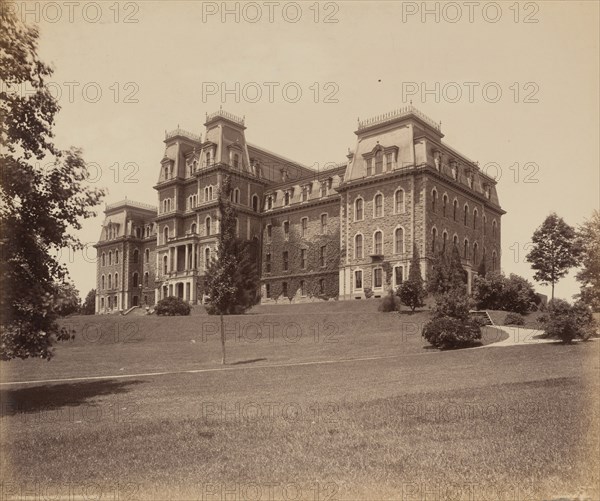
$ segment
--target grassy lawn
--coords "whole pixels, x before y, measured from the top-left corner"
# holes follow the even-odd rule
[[[440,352],[425,348],[419,329],[428,314],[403,315],[368,312],[371,304],[349,309],[335,304],[335,308],[274,306],[245,316],[228,318],[228,369],[169,375],[2,386],[2,471],[4,499],[32,496],[85,496],[89,499],[375,499],[438,500],[552,499],[584,492],[592,499],[600,499],[598,480],[598,367],[600,343],[594,342],[566,346],[550,344]],[[220,369],[219,337],[210,333],[217,319],[196,315],[187,318],[121,317],[72,318],[76,339],[60,346],[53,361],[28,360],[0,364],[3,382],[180,369]],[[266,329],[268,321],[282,324],[279,331],[273,326],[273,335],[250,341],[252,321]],[[102,334],[96,338],[89,336],[93,328]],[[293,322],[302,327],[293,335]]]

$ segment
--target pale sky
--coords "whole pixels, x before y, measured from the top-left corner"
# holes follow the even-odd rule
[[[180,127],[202,134],[205,114],[222,108],[246,118],[246,140],[311,166],[345,161],[348,147],[354,149],[356,121],[401,107],[410,102],[443,126],[444,141],[484,167],[491,163],[501,167],[498,191],[505,214],[502,221],[502,267],[506,273],[516,273],[532,279],[533,273],[524,259],[533,230],[554,210],[572,226],[580,223],[599,207],[599,2],[479,2],[427,3],[430,13],[423,16],[423,2],[233,2],[226,4],[231,13],[222,18],[224,3],[191,1],[95,2],[50,2],[17,2],[18,13],[28,21],[39,21],[41,29],[40,54],[56,68],[53,83],[62,107],[56,121],[56,144],[63,149],[73,145],[83,148],[86,160],[100,165],[96,183],[109,189],[106,204],[128,198],[153,204],[165,129]],[[95,285],[95,251],[90,248],[87,260],[81,252],[68,259],[71,275],[82,297]],[[86,221],[79,237],[90,246],[99,238],[103,205],[97,218]],[[579,290],[572,274],[557,284],[556,296],[568,298]],[[536,285],[538,291],[549,293],[549,288]]]

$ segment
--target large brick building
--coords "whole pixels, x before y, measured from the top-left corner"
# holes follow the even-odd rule
[[[418,249],[423,274],[426,278],[434,256],[443,248],[459,247],[469,284],[482,259],[491,271],[500,267],[501,215],[495,181],[480,170],[477,164],[442,142],[441,126],[411,106],[358,123],[356,147],[342,164],[316,171],[246,141],[244,120],[221,110],[206,117],[204,137],[178,129],[167,134],[157,185],[158,208],[127,200],[107,206],[98,250],[96,312],[106,312],[147,305],[172,294],[192,303],[201,301],[206,264],[214,254],[219,231],[218,190],[224,175],[231,175],[233,190],[231,198],[238,213],[238,237],[256,241],[259,252],[262,302],[313,300],[317,298],[359,299],[372,294],[378,297],[407,278],[413,249]]]

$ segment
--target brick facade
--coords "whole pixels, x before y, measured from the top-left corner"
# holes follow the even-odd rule
[[[300,302],[333,298],[350,299],[381,295],[407,278],[414,248],[418,251],[425,278],[436,255],[445,245],[448,250],[455,240],[470,282],[484,258],[488,269],[500,269],[501,210],[493,180],[480,171],[478,165],[443,143],[440,126],[411,107],[358,123],[356,150],[348,154],[348,161],[318,173],[286,158],[246,142],[244,121],[222,110],[207,117],[205,138],[178,129],[167,134],[157,185],[158,209],[128,200],[108,206],[98,249],[96,312],[123,310],[136,305],[152,304],[164,297],[174,294],[194,304],[203,300],[203,284],[207,260],[214,256],[219,229],[218,191],[225,174],[232,178],[232,201],[238,213],[238,237],[257,242],[262,302]],[[108,254],[119,249],[120,262],[108,264]],[[116,272],[120,283],[113,283]]]

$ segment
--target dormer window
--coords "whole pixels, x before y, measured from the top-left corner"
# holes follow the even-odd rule
[[[288,191],[286,191],[284,195],[284,205],[286,206],[290,204],[290,195]]]
[[[240,168],[239,167],[239,156],[237,153],[233,155],[233,167],[236,169]]]
[[[393,167],[394,161],[395,161],[394,156],[395,156],[394,152],[390,152],[386,154],[386,171],[391,171]]]
[[[367,176],[371,176],[372,174],[373,163],[373,159],[371,158],[370,158],[366,160],[366,174]]]
[[[375,174],[381,174],[383,171],[383,153],[381,149],[376,152],[375,157]]]

